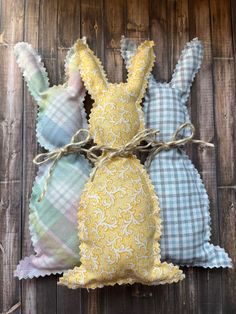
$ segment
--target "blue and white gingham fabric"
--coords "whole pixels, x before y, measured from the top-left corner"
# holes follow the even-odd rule
[[[226,252],[218,246],[215,246],[209,242],[211,233],[210,228],[209,200],[206,190],[199,174],[189,158],[183,150],[178,148],[174,148],[168,151],[161,151],[153,160],[150,168],[149,173],[159,199],[161,211],[161,216],[163,225],[161,241],[161,255],[163,260],[183,265],[209,267],[232,267],[231,260]],[[201,42],[196,38],[187,44],[182,53],[171,80],[169,83],[158,83],[152,75],[149,80],[149,84],[144,103],[144,110],[147,128],[154,128],[161,132],[158,139],[165,141],[170,141],[173,134],[180,125],[190,121],[186,105],[190,92],[191,84],[197,72],[200,67],[203,56],[203,48]],[[127,65],[136,48],[135,44],[130,40],[123,38],[121,44],[123,57],[126,61]],[[189,135],[189,131],[185,128],[180,135],[181,137]]]

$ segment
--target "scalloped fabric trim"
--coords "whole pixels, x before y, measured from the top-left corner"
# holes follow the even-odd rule
[[[21,260],[17,266],[16,270],[14,272],[14,276],[19,278],[19,280],[25,279],[30,279],[48,276],[53,275],[60,274],[64,273],[67,269],[59,270],[43,269],[39,269],[35,268],[32,264],[32,259],[35,258],[35,255],[31,255],[28,257],[26,257],[22,260]]]
[[[59,278],[59,285],[65,285],[71,289],[82,288],[89,288],[93,289],[97,288],[101,288],[107,285],[112,286],[117,285],[140,283],[147,285],[156,285],[169,283],[174,283],[184,279],[185,276],[179,268],[171,263],[167,264],[166,262],[160,263],[160,247],[159,242],[161,234],[161,224],[160,211],[158,199],[155,193],[154,187],[145,168],[135,156],[129,158],[132,163],[134,163],[133,167],[137,167],[146,183],[151,195],[151,201],[153,210],[152,217],[156,226],[152,241],[153,250],[153,270],[158,267],[160,274],[157,275],[155,280],[151,281],[144,281],[134,274],[131,276],[124,274],[122,279],[119,275],[119,270],[114,280],[101,280],[100,282],[95,279],[91,282],[83,285],[76,282],[76,275],[79,270],[79,266],[64,273],[63,277]],[[79,226],[84,226],[87,219],[87,210],[82,206],[78,212],[78,224],[79,228],[78,235],[80,239],[84,239],[86,236],[84,227]],[[81,263],[86,269],[87,260],[82,256],[86,256],[88,249],[86,244],[80,241]],[[88,202],[84,193],[81,198],[81,204]],[[84,192],[90,189],[91,181],[89,181],[85,186]],[[162,275],[162,267],[165,273]]]
[[[201,66],[201,65],[203,58],[204,51],[203,46],[201,41],[196,37],[186,44],[184,48],[181,53],[180,57],[172,75],[172,78],[170,82],[169,83],[170,87],[172,84],[172,80],[174,80],[176,76],[178,71],[180,71],[181,67],[183,67],[182,62],[189,51],[190,50],[194,48],[198,48],[199,50],[198,54],[199,56],[199,61],[197,67],[195,67],[191,77],[190,82],[187,89],[184,93],[182,97],[182,98],[184,101],[186,103],[188,99],[192,85],[194,79]],[[179,89],[176,87],[175,87],[175,88]]]
[[[71,61],[73,56],[75,56],[76,48],[76,42],[69,50],[67,53],[64,64],[65,81],[68,81],[69,77],[69,65]],[[82,42],[86,44],[86,38],[84,35],[81,40],[82,40]]]
[[[94,53],[89,47],[83,40],[79,39],[76,44],[77,58],[77,63],[86,88],[89,92],[94,101],[95,101],[96,95],[99,93],[104,92],[108,88],[108,84],[107,75],[99,58],[96,57]],[[99,72],[94,75],[94,77],[89,80],[85,79],[88,74],[90,69],[89,70],[88,66],[92,60],[94,63],[94,71],[98,69],[99,69]],[[84,62],[81,62],[82,58],[83,57],[78,55],[82,53],[86,55],[83,58],[87,55],[90,57],[89,62],[88,61]]]
[[[36,182],[39,180],[39,175],[42,174],[42,171],[47,171],[49,165],[44,165],[39,168],[36,175],[32,189],[31,197],[29,207],[30,207],[29,214],[29,228],[31,240],[36,254],[29,257],[25,257],[24,260],[21,260],[15,272],[15,276],[17,276],[21,279],[26,278],[30,278],[54,274],[62,273],[65,269],[58,268],[56,265],[56,260],[51,263],[54,268],[45,269],[38,268],[32,264],[32,259],[40,259],[40,254],[43,253],[38,242],[40,239],[40,237],[32,224],[33,215],[38,216],[37,210],[32,202],[32,194],[35,192],[39,193]],[[30,93],[35,99],[35,96],[28,84],[28,80],[30,79],[30,75],[32,70],[32,66],[27,69],[25,63],[27,60],[26,56],[21,52],[18,56],[19,49],[23,51],[23,49],[34,58],[34,65],[36,70],[41,73],[49,85],[48,75],[41,61],[41,57],[37,55],[37,54],[30,44],[23,42],[21,42],[15,45],[15,51],[17,58],[17,62],[22,71],[26,81]],[[47,108],[48,103],[43,100],[45,99],[38,98],[37,100],[39,103],[37,115],[36,126],[36,136],[38,141],[42,147],[48,150],[53,150],[58,147],[54,145],[44,137],[38,129],[39,123],[39,119],[43,117],[44,113],[43,109]],[[87,121],[85,109],[83,103],[85,96],[85,90],[83,89],[78,99],[78,110],[81,114],[81,119],[82,125],[79,127],[87,128]],[[73,46],[68,53],[65,63],[65,66],[68,65],[69,60],[73,51]],[[62,87],[66,85],[66,84],[51,87],[50,91],[57,91],[57,89]],[[83,160],[87,162],[84,156],[80,155]],[[71,268],[71,264],[67,266]],[[53,262],[54,262],[55,266],[53,266]],[[21,268],[24,267],[25,269]]]
[[[201,41],[196,37],[189,42],[185,44],[185,46],[181,52],[181,54],[174,70],[172,74],[172,79],[168,82],[158,82],[153,75],[154,74],[150,74],[150,80],[154,81],[157,87],[165,85],[169,87],[175,89],[179,89],[171,86],[171,81],[174,77],[175,79],[176,74],[182,66],[181,63],[185,56],[188,52],[189,50],[195,48],[193,47],[197,47],[200,49],[199,58],[200,61],[195,69],[192,74],[191,81],[191,85],[190,83],[187,90],[182,97],[184,101],[184,103],[186,103],[189,96],[190,90],[194,79],[201,66],[201,62],[203,58],[204,51],[203,46]],[[121,41],[121,54],[126,63],[126,67],[128,68],[133,54],[135,53],[136,49],[135,43],[131,40],[127,38],[124,36],[122,36]]]
[[[17,268],[14,273],[14,276],[19,277],[19,279],[24,279],[36,277],[42,277],[47,275],[56,274],[60,274],[67,270],[70,267],[74,266],[76,264],[68,261],[67,267],[59,266],[59,261],[53,260],[52,259],[51,264],[47,263],[47,267],[43,266],[44,264],[42,259],[42,255],[48,256],[48,253],[39,245],[40,236],[38,232],[34,227],[35,223],[34,224],[35,218],[37,221],[38,213],[40,212],[35,205],[35,201],[32,195],[40,195],[42,191],[39,188],[37,182],[39,182],[43,174],[48,171],[50,164],[46,164],[39,167],[33,184],[29,206],[29,229],[31,241],[34,249],[35,255],[32,255],[21,260],[17,266]],[[40,265],[39,261],[42,260],[42,266],[36,267],[38,266],[33,264],[33,259],[38,260],[37,263]],[[75,260],[78,259],[78,264],[80,263],[79,259],[76,255],[71,253],[68,254]],[[82,155],[80,155],[81,161],[88,162],[86,158]],[[64,247],[66,251],[69,252],[69,248]],[[79,246],[79,239],[78,244]]]
[[[205,186],[199,172],[198,171],[192,162],[186,154],[184,151],[185,162],[188,164],[188,167],[193,169],[197,179],[198,186],[200,189],[199,193],[204,199],[206,208],[205,209],[205,213],[207,214],[208,222],[206,226],[205,227],[205,234],[204,238],[203,247],[207,254],[208,247],[204,248],[205,244],[206,245],[210,247],[214,247],[214,250],[220,251],[222,255],[226,256],[224,258],[226,263],[223,265],[218,260],[214,261],[215,257],[213,256],[212,258],[213,262],[208,261],[210,260],[204,261],[193,261],[193,263],[187,265],[185,264],[180,263],[180,265],[185,266],[191,267],[192,266],[200,266],[204,268],[232,268],[232,261],[227,252],[222,248],[218,245],[214,245],[210,243],[209,242],[211,238],[211,226],[210,205],[209,198],[205,188]]]
[[[127,82],[129,87],[130,80],[131,81],[137,78],[132,77],[133,73],[137,72],[135,70],[137,66],[136,61],[137,58],[140,58],[139,53],[144,51],[144,48],[148,48],[147,52],[149,53],[148,64],[147,68],[146,66],[146,71],[142,80],[141,87],[139,94],[136,101],[136,105],[140,105],[146,91],[148,83],[148,79],[149,77],[155,61],[155,57],[153,49],[148,50],[154,46],[154,42],[152,41],[144,41],[143,43],[139,45],[137,49],[135,54],[131,57],[130,64],[128,67],[128,75]]]
[[[44,81],[47,86],[48,89],[49,87],[49,81],[48,74],[40,56],[39,56],[30,44],[26,42],[18,42],[14,47],[14,52],[16,56],[16,60],[18,65],[22,72],[23,76],[24,77],[29,91],[31,95],[36,101],[40,101],[41,97],[33,92],[32,88],[29,84],[30,76],[33,74],[29,71],[31,71],[37,69],[44,79]],[[24,54],[23,55],[24,50],[33,58],[34,62],[35,69],[31,69],[33,68],[31,66],[27,65],[27,61]]]
[[[102,65],[101,61],[97,58],[92,50],[85,43],[78,39],[76,46],[78,52],[77,59],[77,63],[81,73],[86,89],[90,92],[92,97],[95,101],[89,117],[90,129],[91,133],[95,134],[96,126],[91,123],[91,119],[94,115],[95,110],[96,106],[96,98],[98,98],[97,102],[101,103],[105,102],[105,97],[110,93],[114,93],[114,97],[119,97],[117,88],[120,87],[120,97],[122,97],[122,88],[124,88],[124,92],[137,98],[135,104],[137,108],[141,107],[141,102],[147,87],[148,77],[153,66],[155,59],[153,49],[154,42],[150,41],[146,41],[141,44],[137,50],[137,53],[134,57],[131,62],[131,67],[129,73],[128,78],[126,83],[108,83],[107,77]],[[139,83],[140,87],[138,96],[133,95],[132,88],[132,83],[129,91],[129,85],[128,80],[131,80],[131,72],[144,65],[137,64],[140,63],[139,56],[140,53],[146,54],[145,53],[149,54],[148,58],[146,58],[148,64],[145,68],[145,73]],[[143,128],[144,124],[144,116],[139,109],[140,121],[140,128]],[[94,72],[97,75],[90,75]],[[136,77],[132,79],[135,81]]]
[[[48,269],[42,268],[37,268],[33,265],[32,264],[32,260],[33,258],[37,258],[37,254],[43,253],[36,249],[37,241],[38,243],[39,238],[33,227],[32,222],[33,216],[35,212],[36,212],[35,207],[32,203],[32,196],[37,190],[37,194],[40,194],[40,191],[38,190],[36,182],[40,179],[40,173],[42,173],[42,165],[38,170],[33,184],[30,201],[29,208],[29,229],[31,241],[32,244],[36,255],[33,255],[27,256],[19,262],[15,271],[14,272],[14,276],[19,278],[20,280],[23,279],[31,279],[35,277],[37,278],[40,277],[48,276],[52,274],[61,274],[66,270],[56,269],[58,268],[52,269],[53,268]],[[46,165],[44,170],[47,171],[48,166],[50,165]]]
[[[199,173],[187,155],[186,156],[187,167],[193,168],[197,179],[197,184],[200,189],[199,194],[201,194],[204,199],[204,203],[206,204],[205,212],[205,216],[207,215],[208,219],[208,223],[205,230],[204,235],[203,249],[207,252],[210,248],[214,248],[218,253],[223,255],[222,256],[221,262],[213,259],[212,257],[212,261],[193,261],[193,263],[188,264],[179,262],[180,265],[189,267],[194,266],[200,266],[206,268],[222,267],[223,268],[228,267],[232,267],[232,262],[228,254],[224,249],[209,243],[211,235],[211,221],[209,207],[209,199],[203,182]],[[187,93],[183,95],[181,101],[183,105],[184,112],[186,121],[190,121],[190,119],[187,108],[186,104],[187,98],[195,76],[199,69],[201,65],[201,61],[203,57],[203,48],[201,43],[198,38],[194,38],[193,40],[187,43],[183,49],[175,70],[172,76],[173,78],[176,72],[180,69],[182,61],[191,48],[192,49],[196,46],[199,50],[198,66],[192,71],[191,83],[188,87]],[[130,57],[134,52],[135,45],[133,41],[122,36],[121,43],[121,49],[123,58],[127,62]],[[152,91],[156,88],[165,87],[179,90],[178,88],[171,86],[171,82],[157,82],[152,75],[149,80],[149,87]],[[145,112],[150,101],[150,96],[148,92],[145,97],[144,108]],[[221,263],[224,259],[225,263]],[[148,119],[146,115],[145,120]]]
[[[43,119],[44,114],[45,116],[45,111],[42,111],[40,104],[39,104],[37,113],[36,124],[36,135],[38,142],[42,148],[51,151],[56,149],[60,146],[56,145],[54,145],[50,142],[51,141],[44,136],[43,136],[39,129],[40,121],[40,119]],[[86,93],[85,89],[83,89],[80,94],[78,98],[78,103],[77,108],[78,106],[78,111],[79,113],[80,111],[82,124],[80,128],[82,128],[87,129],[88,127],[87,117],[85,109],[83,104],[85,99]],[[50,92],[55,92],[56,94],[57,89],[59,89],[65,85],[57,85],[50,88]],[[65,90],[66,93],[70,93],[69,92]],[[71,138],[74,135],[72,134]]]
[[[41,58],[28,42],[18,42],[14,47],[14,52],[16,56],[16,60],[18,65],[21,70],[30,94],[36,100],[38,104],[38,108],[36,122],[36,136],[39,143],[44,149],[49,150],[53,150],[59,147],[52,144],[49,139],[42,135],[39,129],[39,120],[43,118],[44,112],[48,105],[43,96],[44,92],[39,93],[35,87],[33,87],[29,84],[31,75],[37,72],[41,74],[44,79],[44,81],[47,86],[47,90],[50,90],[50,93],[55,90],[65,86],[65,91],[67,82],[63,85],[59,85],[49,88],[49,83],[48,74],[41,59]],[[78,110],[80,111],[82,124],[81,127],[86,128],[88,127],[86,113],[83,104],[85,97],[85,90],[83,89],[78,99]],[[67,54],[65,61],[65,72],[67,76],[69,71],[67,71],[70,61],[73,56],[75,49],[75,45],[73,45]],[[82,42],[86,41],[86,37],[83,37]],[[29,57],[33,58],[33,60],[28,60]]]
[[[106,185],[112,173],[113,188],[122,194],[124,189],[129,188],[135,192],[135,187],[127,187],[127,183],[123,184],[113,178],[119,173],[118,168],[122,170],[124,166],[122,157],[109,162],[111,169],[105,166],[96,173],[94,180],[87,183],[81,198],[81,206],[78,212],[78,219],[81,259],[81,266],[67,271],[58,283],[66,285],[70,288],[82,287],[87,288],[94,288],[108,285],[132,283],[136,282],[154,284],[175,282],[184,278],[181,270],[175,265],[160,262],[160,250],[158,241],[160,237],[160,222],[158,201],[147,173],[135,156],[125,158],[128,167],[125,182],[129,182],[130,177],[134,179],[135,184],[143,191],[148,191],[151,208],[147,207],[144,198],[136,200],[137,196],[124,198],[121,209],[117,204],[115,195],[113,207],[108,202],[111,192],[107,191],[111,188]],[[98,105],[94,106],[90,118],[90,132],[95,134],[94,139],[96,143],[116,147],[125,144],[142,123],[131,120],[142,114],[140,103],[147,86],[148,77],[154,62],[153,42],[145,41],[138,49],[131,62],[127,82],[115,84],[108,83],[104,84],[105,77],[101,63],[94,55],[86,45],[80,43],[77,45],[80,71],[85,84],[90,93],[98,98]],[[135,223],[131,223],[129,234],[133,235],[133,228],[138,232],[143,220],[145,228],[144,234],[139,235],[145,239],[134,240],[131,235],[128,240],[119,233],[120,224],[125,223],[123,216],[115,215],[112,219],[109,215],[110,208],[120,210],[127,205],[131,206],[128,212],[132,220],[134,207],[130,204],[144,202],[144,208],[137,204],[135,213],[145,217]],[[119,270],[119,257],[117,261],[116,249],[129,254],[134,251],[127,262],[132,264],[131,270],[137,261],[138,265],[136,272],[129,271],[129,267],[123,272]],[[118,244],[106,244],[103,235],[105,231],[107,240],[111,234],[119,238]],[[150,266],[147,266],[145,258],[142,254],[150,256]],[[114,123],[107,125],[106,116],[114,119]],[[148,218],[152,224],[153,233],[149,235],[151,226],[146,226]],[[98,243],[102,243],[102,247],[106,248],[107,252],[100,252]],[[89,196],[97,202],[94,211]],[[101,254],[107,254],[108,262],[104,262]],[[102,221],[98,223],[96,216],[98,212]],[[111,128],[112,134],[112,142],[108,137]],[[146,269],[139,269],[144,261]],[[136,245],[145,247],[137,251]],[[149,248],[145,241],[152,241]],[[97,128],[100,133],[98,139],[96,136]],[[149,218],[149,209],[153,218]],[[141,254],[140,263],[137,256]],[[100,229],[104,224],[104,232]],[[128,126],[127,131],[121,133]],[[109,231],[116,227],[116,231]],[[88,228],[91,233],[89,238]],[[104,118],[103,123],[99,121]],[[107,275],[100,277],[103,273]],[[103,94],[106,88],[106,95]],[[140,250],[145,250],[140,254]],[[132,170],[134,167],[137,171]],[[113,223],[109,223],[110,219]]]

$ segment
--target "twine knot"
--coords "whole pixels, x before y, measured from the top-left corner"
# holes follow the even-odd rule
[[[161,141],[157,141],[154,139],[151,144],[152,147],[146,160],[145,165],[146,168],[149,169],[152,161],[157,154],[163,150],[170,150],[170,149],[183,146],[191,142],[197,144],[202,144],[209,147],[214,147],[214,144],[201,140],[197,140],[192,138],[195,136],[195,128],[193,124],[189,122],[186,122],[178,127],[174,133],[172,137],[171,141],[167,142]],[[192,133],[188,136],[180,139],[179,137],[182,130],[187,128],[190,128],[191,132]]]
[[[151,145],[153,141],[160,132],[156,130],[150,129],[144,129],[139,132],[128,142],[122,146],[117,148],[113,148],[109,146],[105,145],[98,145],[94,146],[87,150],[87,156],[95,165],[90,177],[92,182],[98,169],[105,163],[113,158],[118,157],[126,158],[134,154],[135,151],[146,151]],[[139,144],[143,141],[145,141],[148,143],[144,145]],[[101,154],[98,156],[99,151]]]
[[[79,129],[81,130],[77,131],[71,139],[71,142],[63,147],[54,150],[54,151],[38,154],[33,160],[33,161],[36,165],[40,165],[47,162],[52,160],[53,161],[49,169],[48,173],[46,177],[44,186],[41,194],[37,202],[41,202],[45,195],[47,190],[49,181],[52,175],[54,169],[57,163],[63,156],[75,153],[88,152],[86,151],[88,150],[83,147],[90,142],[91,138],[91,136],[88,130],[84,129]],[[83,133],[86,134],[86,137],[80,141],[78,141],[79,136],[80,137],[84,138]]]
[[[169,142],[159,141],[156,138],[160,132],[152,129],[144,129],[137,133],[131,140],[121,147],[115,148],[105,145],[95,145],[88,149],[84,147],[87,144],[92,140],[92,138],[88,130],[82,129],[75,133],[71,140],[71,142],[63,147],[50,152],[38,154],[33,161],[35,164],[40,165],[49,161],[53,160],[48,172],[42,192],[38,200],[40,202],[44,197],[53,171],[60,158],[69,154],[85,152],[88,159],[95,164],[95,166],[90,177],[92,182],[98,169],[106,162],[116,157],[126,158],[134,154],[135,151],[145,152],[149,153],[145,163],[146,168],[148,169],[153,159],[160,151],[182,146],[189,142],[203,144],[210,147],[214,147],[213,144],[200,140],[193,139],[195,132],[194,126],[190,123],[184,123],[178,127]],[[178,140],[181,131],[186,128],[191,128],[191,134],[187,137]],[[85,140],[77,141],[78,138],[83,132],[87,134]],[[143,140],[147,144],[142,145]]]

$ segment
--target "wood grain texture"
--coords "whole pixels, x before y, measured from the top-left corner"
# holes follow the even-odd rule
[[[28,218],[29,212],[29,208],[28,206],[35,174],[36,170],[32,160],[37,152],[37,145],[35,133],[35,118],[37,114],[37,106],[28,92],[26,85],[24,83],[23,95],[24,99],[23,118],[23,161],[22,168],[23,184],[22,207],[22,220],[21,224],[22,228],[21,241],[22,241],[21,250],[21,258],[28,256],[34,253],[29,232]],[[24,40],[30,43],[37,51],[38,47],[38,33],[33,30],[38,29],[39,17],[39,1],[30,0],[25,2],[24,36]],[[22,306],[21,309],[23,313],[36,313],[37,303],[36,284],[37,280],[33,280],[29,281],[21,281],[21,302]]]
[[[22,122],[23,102],[22,85],[21,75],[18,70],[14,57],[12,48],[15,43],[23,39],[24,21],[24,1],[12,1],[2,2],[1,8],[2,12],[1,17],[0,33],[2,38],[0,46],[0,56],[1,60],[0,71],[1,75],[0,92],[1,105],[0,110],[0,149],[1,153],[0,164],[0,220],[1,224],[0,229],[0,312],[5,313],[11,310],[18,303],[17,311],[19,311],[21,299],[20,294],[20,283],[13,276],[13,272],[20,256],[21,244],[21,233],[22,185],[23,181],[22,174],[22,155],[23,151],[22,130],[23,123]]]
[[[191,91],[191,116],[193,123],[197,129],[197,137],[205,139],[210,142],[215,142],[214,113],[214,102],[213,77],[212,73],[213,69],[213,65],[211,41],[211,20],[210,9],[206,1],[202,0],[196,2],[192,0],[189,4],[189,16],[193,17],[189,20],[189,28],[190,38],[198,37],[203,41],[204,47],[204,58],[202,64],[201,69],[196,77],[195,82]],[[210,205],[212,235],[211,239],[214,244],[219,244],[219,230],[218,226],[219,218],[219,209],[217,199],[218,198],[217,187],[216,149],[207,149],[200,146],[192,146],[192,159],[200,173],[205,183],[209,195]],[[222,309],[221,302],[216,300],[216,296],[220,299],[222,298],[221,275],[221,270],[213,271],[203,270],[205,271],[197,270],[197,294],[199,301],[198,310],[205,313],[220,313]]]
[[[100,59],[104,64],[104,4],[102,0],[81,0],[81,36],[86,36],[87,40],[89,46]],[[97,314],[101,312],[100,307],[101,306],[100,301],[102,298],[102,293],[101,289],[91,290],[89,293],[86,289],[82,289],[81,294],[81,298],[83,301],[81,304],[82,313],[92,313]],[[92,106],[92,101],[88,93],[85,99],[85,104],[88,114]]]
[[[150,27],[150,36],[155,42],[154,50],[156,57],[156,62],[154,68],[155,78],[159,81],[168,81],[169,70],[168,53],[168,41],[167,18],[168,20],[167,11],[167,5],[166,1],[150,1],[149,23]]]
[[[28,230],[28,204],[35,173],[32,159],[38,150],[35,135],[36,105],[28,93],[14,59],[12,48],[17,41],[27,40],[41,55],[47,67],[52,85],[63,82],[64,74],[64,59],[69,48],[79,36],[86,36],[90,46],[103,62],[111,82],[123,81],[126,77],[126,72],[120,53],[120,38],[123,34],[138,42],[150,38],[156,42],[155,50],[157,63],[154,69],[154,74],[158,80],[169,80],[182,49],[188,40],[197,37],[203,41],[205,53],[201,69],[192,88],[189,110],[199,138],[215,143],[215,149],[204,149],[200,147],[189,147],[189,152],[205,183],[210,197],[210,209],[212,220],[212,242],[225,247],[236,264],[236,175],[235,171],[236,143],[235,125],[236,121],[235,96],[236,44],[236,3],[232,0],[100,0],[16,0],[0,0],[0,54],[1,58],[0,71],[1,75],[0,88],[0,232],[0,314],[6,312],[29,314],[57,313],[64,314],[157,314],[236,314],[236,270],[215,270],[184,268],[186,279],[179,284],[151,287],[139,285],[107,287],[93,291],[82,289],[72,291],[56,285],[58,277],[54,276],[20,282],[12,276],[19,258],[33,253]],[[92,104],[91,98],[86,96],[85,105],[88,115]]]
[[[48,0],[41,0],[39,8],[38,35],[38,50],[47,69],[49,75],[50,85],[58,84],[58,21],[57,23],[58,15],[58,1],[56,0],[46,1]],[[57,313],[57,279],[54,275],[54,277],[50,278],[49,277],[36,279],[36,307],[35,312],[44,314],[48,313],[50,308],[51,313]]]
[[[58,52],[58,71],[59,69],[58,78],[58,83],[63,84],[65,77],[64,68],[66,55],[70,48],[79,37],[80,39],[80,33],[81,29],[80,24],[80,1],[75,0],[71,0],[68,7],[68,0],[62,0],[58,2],[57,22],[58,26],[57,25],[58,33],[57,38]],[[73,313],[82,314],[81,305],[81,290],[72,291],[61,286],[57,286],[57,295],[56,299],[57,303],[57,313],[61,314],[66,313],[75,314]]]
[[[234,69],[235,61],[233,53],[233,35],[231,26],[231,4],[229,0],[219,5],[216,0],[210,0],[211,23],[212,43],[213,65],[214,95],[214,106],[216,141],[217,177],[217,182],[219,206],[219,227],[220,243],[230,254],[235,266],[236,258],[236,247],[234,239],[235,235],[236,218],[235,211],[235,187],[236,183],[235,160],[235,123],[236,119],[235,102],[235,74]],[[222,271],[222,311],[226,313],[232,313],[236,312],[236,305],[231,296],[236,295],[236,274],[235,270],[229,270],[227,271]]]

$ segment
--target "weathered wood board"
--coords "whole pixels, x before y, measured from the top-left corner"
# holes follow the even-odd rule
[[[212,231],[212,241],[225,247],[236,264],[236,173],[235,169],[236,147],[235,125],[236,121],[235,91],[236,51],[236,2],[232,0],[72,0],[0,0],[0,195],[0,313],[47,314],[55,313],[66,314],[119,314],[123,313],[136,314],[191,314],[236,314],[236,270],[184,269],[187,278],[179,284],[154,287],[148,287],[139,285],[129,286],[108,287],[92,291],[80,290],[72,291],[57,285],[57,277],[53,276],[21,282],[13,277],[13,271],[21,257],[33,253],[28,228],[28,202],[35,173],[35,168],[31,161],[39,149],[35,139],[35,122],[37,109],[24,84],[13,54],[13,47],[16,42],[25,40],[31,43],[40,53],[47,67],[52,84],[63,82],[63,64],[66,53],[77,37],[86,36],[91,47],[102,60],[112,82],[119,81],[127,77],[119,50],[120,38],[122,33],[138,41],[149,38],[154,39],[157,62],[154,71],[158,80],[168,80],[185,42],[195,37],[199,37],[203,41],[205,50],[204,61],[200,72],[193,86],[189,108],[193,122],[197,129],[199,138],[216,143],[213,150],[191,147],[189,151],[206,184],[211,203]],[[86,100],[87,113],[91,107],[91,100],[87,95]]]

